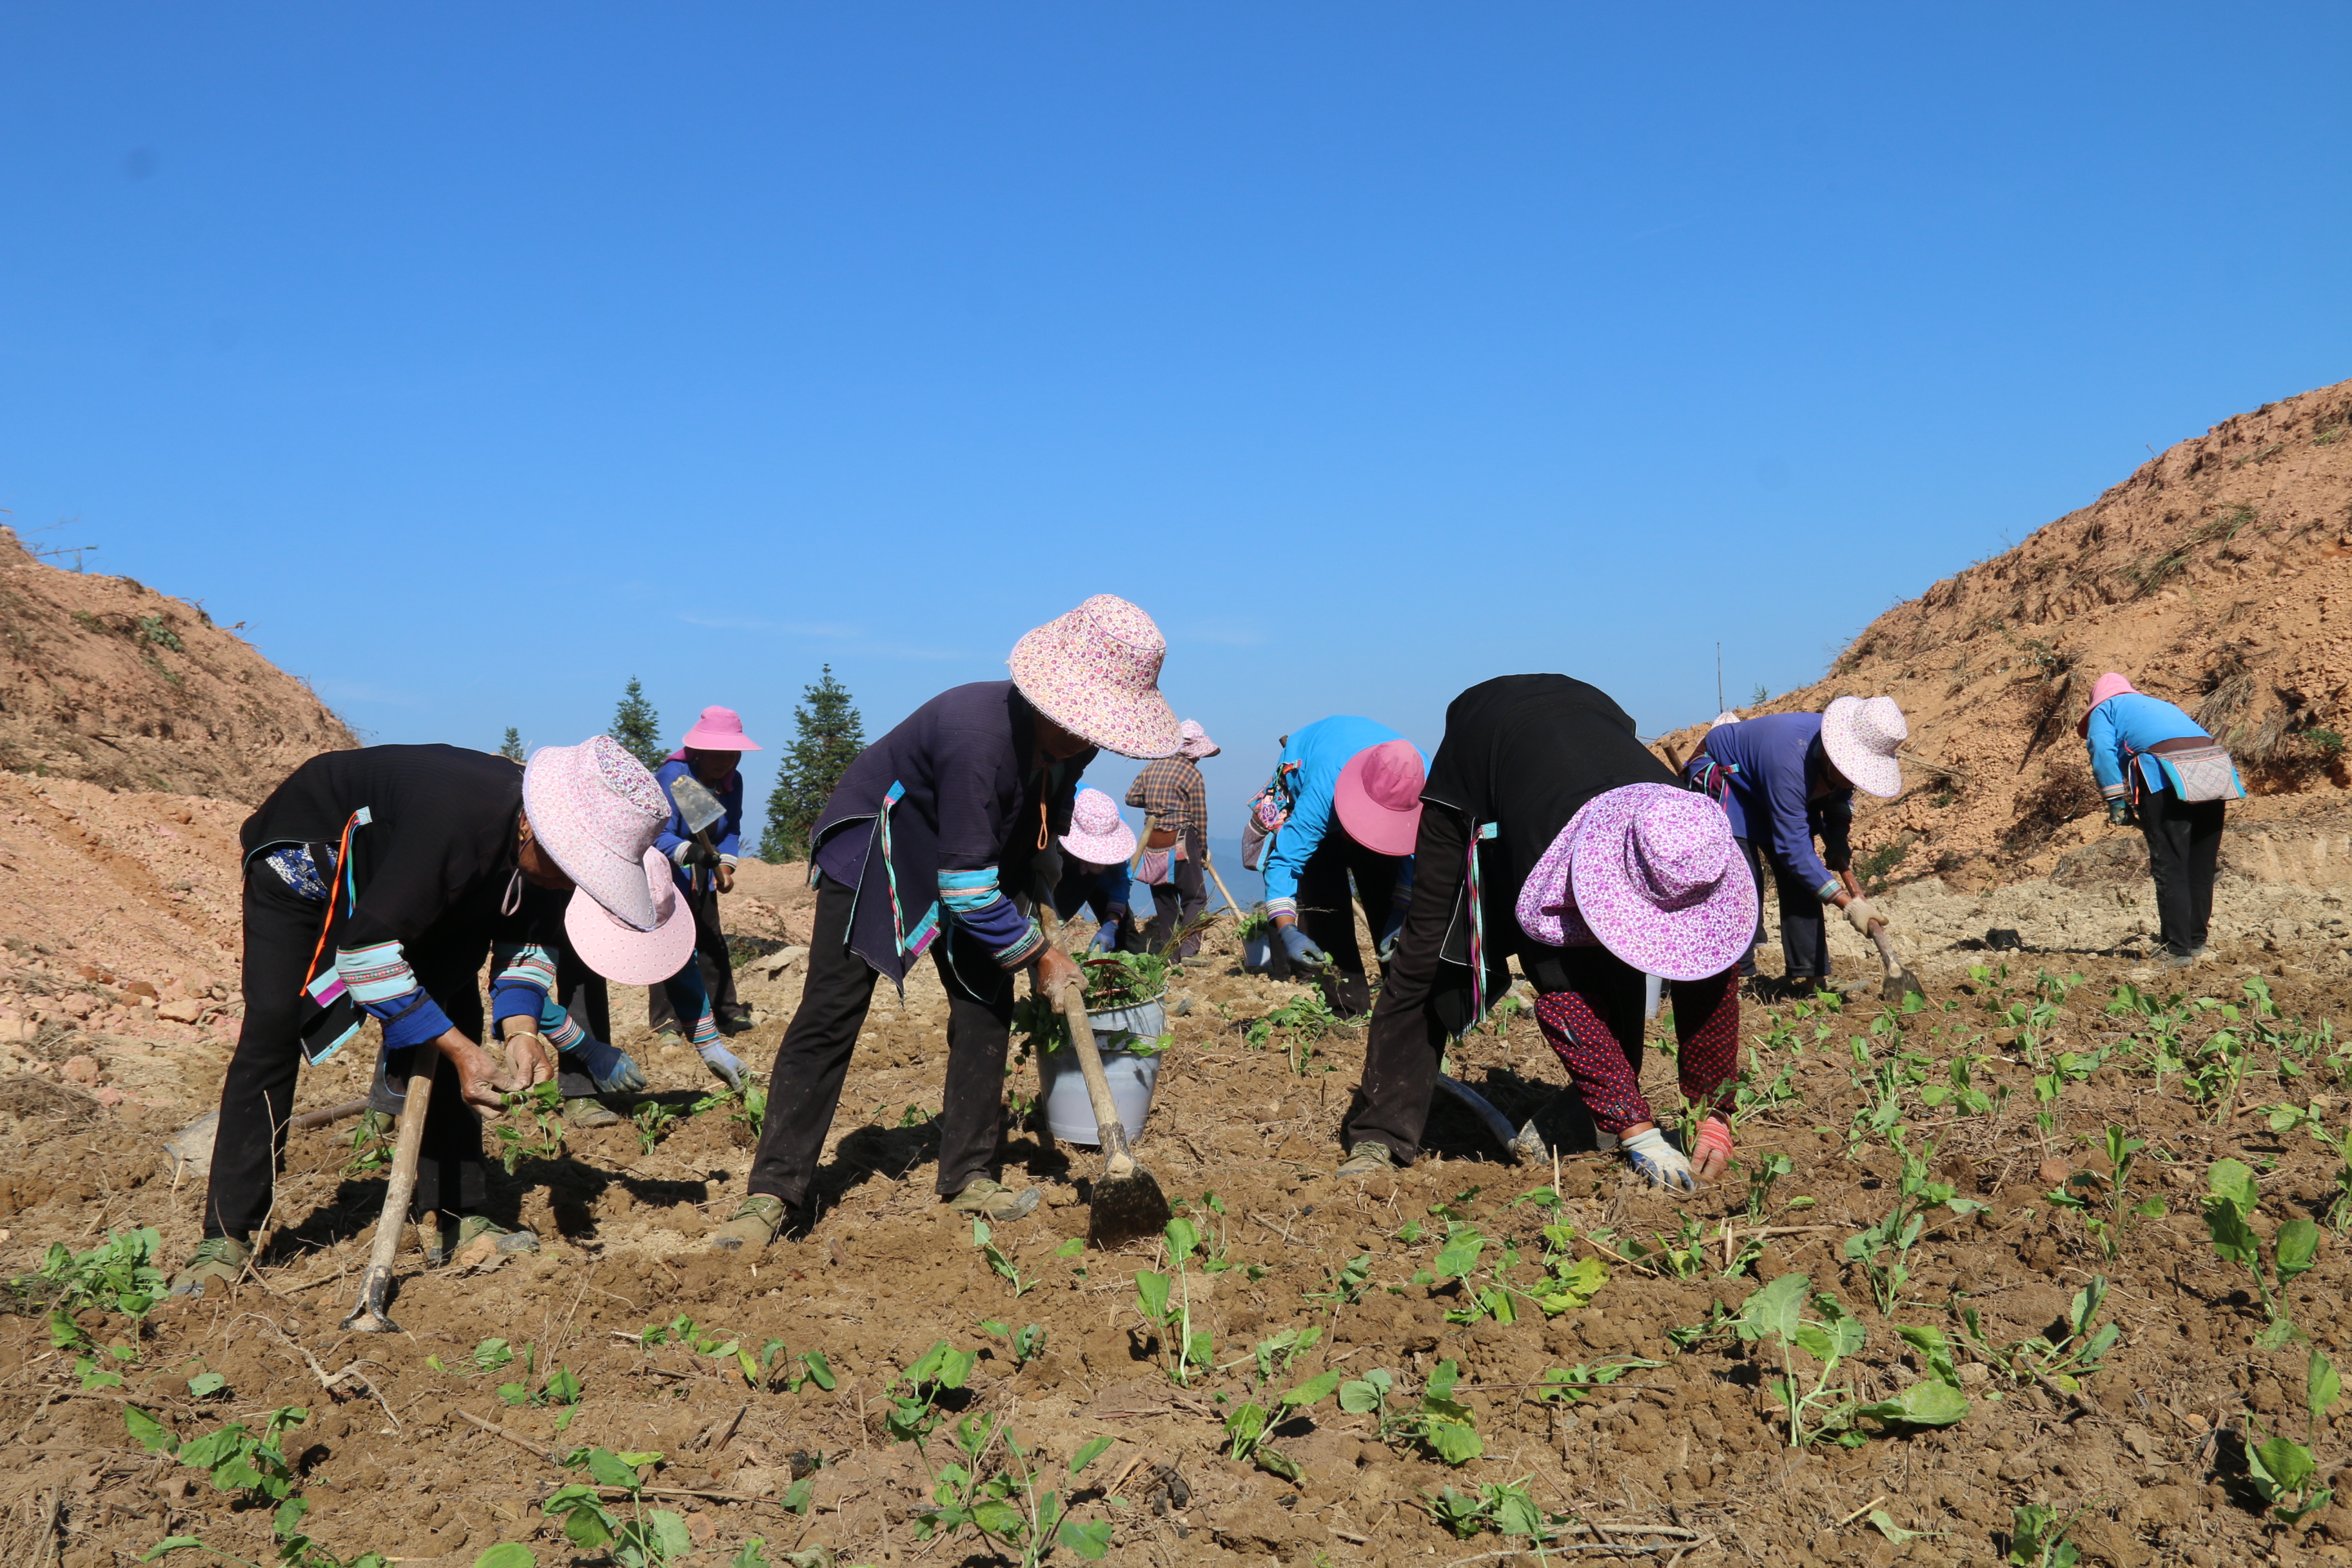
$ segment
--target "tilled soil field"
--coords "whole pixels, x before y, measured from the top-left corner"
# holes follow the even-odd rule
[[[877,1002],[827,1155],[820,1222],[754,1259],[705,1253],[698,1237],[740,1198],[751,1132],[693,1058],[624,1029],[656,1079],[637,1123],[554,1139],[520,1116],[499,1199],[544,1249],[478,1271],[404,1255],[393,1337],[341,1331],[383,1192],[348,1124],[295,1136],[262,1266],[231,1298],[139,1305],[131,1267],[52,1267],[70,1295],[37,1281],[52,1242],[86,1255],[147,1226],[168,1268],[196,1241],[197,1184],[172,1182],[158,1145],[202,1105],[218,1068],[158,1078],[117,1109],[33,1072],[0,1078],[0,1268],[19,1279],[0,1324],[0,1563],[128,1564],[172,1537],[249,1563],[395,1562],[492,1563],[1050,1562],[1503,1563],[1541,1550],[1671,1564],[1855,1563],[2240,1563],[2352,1561],[2352,1508],[2316,1501],[2348,1450],[2305,1403],[2314,1348],[2337,1355],[2351,1331],[2340,1153],[2269,1106],[2313,1107],[2339,1137],[2349,1058],[2326,1024],[2346,1004],[2330,943],[2325,977],[2251,941],[2169,986],[2126,956],[1939,951],[1922,966],[1930,1001],[1909,1014],[1867,1000],[1751,1006],[1738,1171],[1696,1197],[1651,1194],[1599,1157],[1514,1165],[1472,1119],[1441,1100],[1426,1160],[1393,1179],[1338,1183],[1336,1130],[1362,1059],[1358,1030],[1318,1027],[1297,985],[1242,974],[1224,936],[1174,980],[1175,1033],[1140,1152],[1181,1205],[1175,1235],[1108,1256],[1083,1250],[1091,1152],[1013,1133],[1006,1179],[1041,1184],[1045,1205],[980,1241],[932,1195],[944,1004],[931,977]],[[1516,1121],[1545,1106],[1563,1078],[1530,1016],[1465,1041],[1453,1065]],[[2242,1161],[2256,1197],[2231,1252],[2210,1240],[2202,1203],[2220,1161]],[[741,971],[761,1019],[742,1054],[764,1067],[797,983]],[[641,1535],[602,1545],[588,1513],[565,1535],[566,1484]],[[353,1058],[305,1080],[302,1107],[351,1098],[364,1067]],[[1676,1104],[1669,1052],[1652,1050],[1644,1078],[1664,1116]]]

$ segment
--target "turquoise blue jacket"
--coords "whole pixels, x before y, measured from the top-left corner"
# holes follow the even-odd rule
[[[1336,716],[1307,725],[1291,736],[1277,763],[1276,780],[1282,780],[1291,763],[1298,766],[1287,775],[1291,802],[1289,816],[1270,844],[1263,868],[1264,890],[1270,906],[1281,900],[1294,908],[1300,873],[1332,826],[1336,784],[1347,763],[1361,751],[1403,738],[1389,727],[1361,717]]]
[[[2114,695],[2090,711],[2085,737],[2091,765],[2102,796],[2110,800],[2126,793],[2126,748],[2138,754],[2146,789],[2162,791],[2170,782],[2155,759],[2145,754],[2152,745],[2163,741],[2206,736],[2204,729],[2175,704],[2140,693],[2133,692]]]

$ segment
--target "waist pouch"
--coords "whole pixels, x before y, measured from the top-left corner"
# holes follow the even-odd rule
[[[2166,773],[2179,799],[2185,803],[2240,800],[2246,795],[2231,756],[2219,743],[2173,751],[2153,751],[2149,753]]]

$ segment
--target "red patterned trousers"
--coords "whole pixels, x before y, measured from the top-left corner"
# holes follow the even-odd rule
[[[1546,1038],[1560,1058],[1581,1100],[1601,1131],[1617,1136],[1628,1126],[1656,1120],[1638,1084],[1643,1054],[1642,978],[1631,967],[1596,950],[1571,968],[1570,988],[1538,994],[1534,1011]],[[1687,1100],[1728,1116],[1738,1048],[1738,977],[1735,967],[1707,980],[1669,983],[1677,1042],[1680,1088]]]

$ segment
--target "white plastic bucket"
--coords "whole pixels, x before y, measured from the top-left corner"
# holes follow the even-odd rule
[[[1154,1041],[1167,1031],[1163,1000],[1158,997],[1131,1006],[1088,1012],[1115,1110],[1130,1143],[1139,1140],[1160,1070],[1160,1053],[1140,1054],[1122,1048],[1135,1040]],[[1055,1140],[1093,1146],[1100,1141],[1097,1125],[1075,1051],[1067,1047],[1040,1055],[1039,1062],[1047,1126]]]

